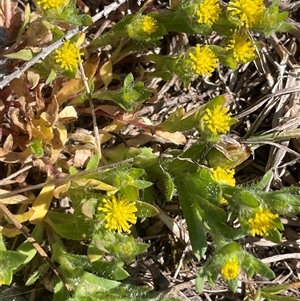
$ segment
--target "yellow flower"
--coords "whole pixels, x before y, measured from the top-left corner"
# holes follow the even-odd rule
[[[65,0],[37,0],[37,4],[44,10],[54,9],[58,9],[57,10],[61,8],[65,5],[67,1]]]
[[[214,71],[217,66],[218,62],[218,59],[212,50],[207,45],[202,47],[198,44],[197,43],[196,48],[194,53],[190,52],[189,55],[190,60],[192,64],[192,67],[197,75],[203,75],[201,76],[207,75],[211,76],[212,72]]]
[[[276,229],[276,225],[275,220],[278,219],[278,215],[276,214],[271,213],[269,209],[264,209],[260,207],[253,217],[248,219],[249,227],[250,227],[252,236],[258,235],[263,236],[268,235],[268,233],[272,230]]]
[[[114,196],[112,196],[111,200],[107,199],[103,199],[103,205],[98,207],[98,211],[104,212],[104,219],[106,223],[105,228],[111,231],[117,230],[119,233],[124,232],[130,233],[130,227],[129,223],[134,224],[136,223],[137,219],[136,215],[133,213],[138,211],[134,202],[126,198],[122,198],[120,194],[118,194],[118,199]]]
[[[155,19],[149,16],[145,16],[143,19],[142,28],[143,31],[150,35],[157,30],[158,27],[157,22]]]
[[[205,0],[200,3],[199,8],[196,13],[198,18],[198,23],[204,24],[211,25],[217,21],[221,12],[221,8],[218,0]]]
[[[235,258],[231,258],[225,263],[221,269],[221,273],[222,275],[227,281],[234,280],[239,274],[240,267],[237,259]]]
[[[69,39],[68,41],[65,42],[61,48],[56,50],[55,53],[55,62],[59,64],[61,68],[71,72],[76,71],[78,67],[78,63],[82,61],[80,57],[80,56],[84,54],[77,48],[76,43],[71,43]]]
[[[229,185],[231,186],[235,186],[235,182],[234,175],[235,172],[234,169],[224,169],[218,166],[216,169],[211,169],[212,174],[212,178],[217,182],[221,184]]]
[[[229,44],[226,48],[226,50],[230,50],[233,52],[233,56],[236,61],[242,63],[244,63],[252,59],[254,59],[255,55],[255,47],[247,34],[243,31],[237,31],[233,36]]]
[[[230,112],[228,113],[229,109],[224,107],[220,105],[218,105],[211,109],[209,108],[206,109],[203,117],[204,127],[210,131],[213,135],[225,134],[230,128],[231,117],[230,116]]]
[[[247,28],[252,28],[261,21],[262,18],[265,10],[264,0],[231,0],[228,5],[227,9],[230,14],[233,18],[237,18],[240,21],[241,25]]]

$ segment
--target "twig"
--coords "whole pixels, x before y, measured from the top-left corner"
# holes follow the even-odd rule
[[[33,167],[28,165],[26,166],[14,173],[4,179],[0,180],[0,186],[2,186],[6,185],[6,182],[14,178],[15,178],[22,173],[30,169],[31,168]]]
[[[85,75],[84,69],[82,63],[79,63],[79,68],[82,78],[86,91],[88,98],[91,111],[93,125],[93,129],[95,138],[96,146],[101,159],[101,146],[99,136],[99,131],[98,129],[96,117],[95,110],[93,102],[92,97],[89,86],[87,81],[87,77]]]
[[[260,260],[265,264],[269,263],[276,262],[289,259],[299,260],[300,258],[300,254],[298,253],[292,253],[288,254],[282,254],[269,257]]]
[[[0,82],[0,89],[7,85],[15,78],[19,78],[21,75],[23,73],[35,64],[40,60],[46,57],[53,51],[60,47],[65,41],[71,38],[79,32],[84,31],[90,26],[86,26],[84,27],[77,27],[67,32],[65,36],[56,41],[52,44],[45,48],[37,55],[29,61],[27,62],[17,70],[10,74],[4,77]],[[94,23],[103,17],[107,17],[111,12],[115,10],[121,5],[127,1],[125,0],[118,0],[105,7],[102,11],[97,14],[92,18]]]
[[[6,207],[1,201],[0,203],[0,209],[11,221],[15,226],[26,238],[32,245],[42,257],[46,262],[55,274],[64,284],[67,290],[71,293],[73,290],[69,283],[67,283],[63,276],[59,271],[55,265],[48,256],[47,254],[36,241],[29,233],[27,230],[14,216]]]
[[[132,158],[115,163],[109,164],[110,165],[101,166],[97,168],[89,170],[81,171],[76,174],[56,179],[49,181],[48,182],[30,186],[20,189],[3,194],[0,195],[0,200],[3,199],[22,193],[27,191],[34,190],[42,188],[46,185],[51,184],[56,184],[76,179],[76,178],[94,173],[96,173],[107,169],[117,167],[121,165],[133,162],[135,160]]]
[[[190,245],[188,243],[182,253],[182,255],[179,262],[176,270],[174,274],[173,279],[176,279],[179,273],[184,261],[185,257],[187,253],[190,249]]]
[[[265,105],[265,104],[268,100],[277,96],[281,96],[287,94],[298,92],[300,91],[300,87],[288,87],[290,88],[285,88],[281,90],[269,94],[263,97],[257,102],[246,110],[242,112],[235,116],[236,118],[240,119],[248,115],[257,110],[261,107]]]

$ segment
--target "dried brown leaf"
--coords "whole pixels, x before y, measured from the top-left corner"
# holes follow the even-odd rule
[[[3,204],[9,205],[16,204],[27,204],[32,203],[32,200],[29,199],[23,195],[15,195],[10,197],[1,199],[0,200]],[[11,191],[0,189],[0,195],[2,195],[6,193],[8,193]]]
[[[123,122],[119,120],[114,120],[112,123],[106,126],[102,129],[101,134],[99,134],[99,139],[101,143],[101,144],[106,142],[111,139],[111,137],[114,135],[110,134],[111,132],[116,133],[120,131],[126,124]]]
[[[104,84],[104,90],[107,90],[108,85],[110,84],[113,78],[112,68],[112,64],[111,60],[109,60],[103,64],[100,69],[99,73]]]
[[[21,164],[27,163],[32,161],[32,155],[30,150],[28,149],[22,152],[12,152],[3,148],[0,148],[0,160],[1,162],[10,163],[23,163]]]
[[[2,0],[0,4],[0,26],[5,27],[9,27],[11,23],[11,20],[14,15],[15,14],[18,3],[18,1],[4,0]]]
[[[66,106],[59,114],[59,121],[63,123],[68,123],[76,121],[78,118],[77,113],[74,107],[72,106]]]
[[[2,226],[4,227],[0,226],[0,232],[3,236],[10,237],[14,237],[20,234],[21,233],[20,230],[18,230],[14,225],[10,225],[8,224],[4,226]]]
[[[55,188],[54,193],[53,191],[53,196],[57,199],[59,199],[61,196],[62,195],[69,190],[70,184],[70,182],[67,183],[62,185],[61,185]]]
[[[41,113],[45,110],[45,102],[41,94],[41,92],[42,86],[41,86],[36,89],[35,90],[35,94],[36,104],[35,108],[37,116],[39,117]]]
[[[9,151],[12,151],[14,143],[13,138],[14,137],[10,134],[9,134],[6,139],[3,145],[3,148]]]
[[[73,159],[73,166],[77,168],[80,168],[84,166],[86,162],[93,154],[92,150],[88,149],[79,149],[75,151],[75,155]]]
[[[159,130],[155,131],[155,135],[165,139],[177,145],[185,144],[186,143],[186,139],[184,135],[180,132],[176,132],[172,133],[163,131],[157,131]]]

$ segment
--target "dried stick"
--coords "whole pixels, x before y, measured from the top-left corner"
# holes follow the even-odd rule
[[[33,185],[13,191],[3,194],[0,195],[0,200],[28,191],[33,190],[40,189],[49,184],[56,184],[65,182],[76,179],[76,178],[95,173],[108,169],[117,167],[124,164],[131,163],[135,160],[132,158],[130,158],[116,163],[108,164],[110,165],[101,166],[97,168],[89,170],[85,170],[73,175],[67,176],[49,181],[44,183]]]
[[[0,209],[12,222],[15,226],[25,237],[32,245],[42,257],[52,270],[55,274],[64,284],[67,290],[71,293],[73,290],[69,283],[67,283],[63,276],[59,271],[55,265],[48,256],[47,254],[29,233],[27,230],[14,216],[6,207],[1,201],[0,204]]]
[[[65,41],[71,38],[79,32],[81,31],[84,32],[89,26],[83,27],[77,27],[67,32],[65,36],[56,41],[52,44],[45,48],[37,55],[29,61],[27,62],[17,70],[10,74],[4,77],[0,82],[0,89],[7,85],[15,78],[19,78],[21,75],[23,73],[35,64],[40,60],[46,57],[53,51],[60,47]],[[102,11],[97,14],[92,18],[94,23],[103,17],[107,17],[109,13],[115,10],[121,5],[127,1],[125,0],[118,0],[105,7]]]
[[[87,77],[85,75],[84,69],[82,63],[79,63],[79,68],[81,75],[86,91],[88,98],[91,111],[93,126],[93,128],[95,139],[97,150],[100,155],[100,159],[101,157],[101,146],[99,136],[99,131],[98,129],[96,117],[95,110],[93,102],[92,97],[89,86],[87,81]]]

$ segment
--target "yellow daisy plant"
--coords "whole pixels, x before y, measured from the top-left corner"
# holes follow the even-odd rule
[[[195,50],[188,53],[189,58],[187,59],[191,62],[192,68],[196,75],[206,76],[205,75],[211,76],[212,73],[216,68],[218,64],[218,58],[208,45],[201,47],[200,44],[197,44]]]
[[[224,134],[229,131],[232,119],[230,116],[231,114],[228,108],[224,107],[221,105],[216,105],[215,107],[211,108],[207,108],[204,113],[202,120],[203,120],[204,130],[206,130],[210,131],[212,135],[216,136],[222,134]]]
[[[256,235],[265,236],[269,234],[271,230],[275,230],[277,228],[276,225],[276,219],[278,219],[278,215],[273,213],[268,209],[260,207],[253,215],[252,217],[248,219],[248,223],[251,230],[252,237]]]
[[[55,62],[64,70],[73,72],[77,70],[79,62],[82,62],[81,57],[82,54],[83,56],[83,52],[80,51],[76,45],[76,43],[69,40],[67,40],[59,50],[58,48],[55,52]]]
[[[226,50],[232,51],[233,57],[237,63],[245,63],[250,60],[255,58],[256,54],[255,53],[255,47],[253,43],[245,31],[241,30],[236,32],[235,33],[226,48]]]
[[[64,6],[65,6],[68,1],[66,0],[37,0],[36,2],[43,10],[56,9],[60,9]]]
[[[231,0],[228,4],[227,10],[232,18],[235,19],[239,20],[240,24],[246,28],[252,28],[260,22],[266,9],[265,7],[264,0]]]
[[[143,19],[142,26],[141,26],[143,31],[150,35],[156,31],[158,27],[157,22],[155,19],[149,16],[145,16]]]
[[[217,168],[213,169],[211,169],[212,174],[212,178],[217,182],[221,184],[229,185],[231,186],[235,186],[235,181],[234,176],[235,172],[234,169],[225,169],[218,166]]]
[[[221,269],[221,273],[225,280],[229,281],[233,280],[239,275],[240,267],[237,258],[231,258],[225,262]]]
[[[130,233],[130,224],[136,224],[137,218],[135,214],[138,210],[134,202],[125,197],[123,197],[119,193],[116,198],[115,194],[109,199],[103,199],[102,204],[98,207],[98,211],[103,213],[105,224],[105,228],[111,231],[124,232]]]
[[[198,18],[197,22],[202,24],[211,25],[217,21],[218,21],[221,11],[222,11],[218,0],[203,0],[199,5],[199,7],[197,11],[196,10],[196,14]]]

